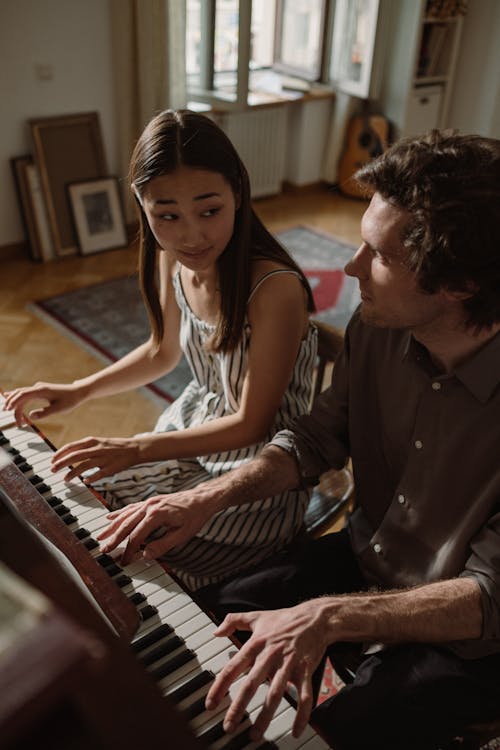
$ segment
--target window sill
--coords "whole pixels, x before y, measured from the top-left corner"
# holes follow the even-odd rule
[[[250,85],[246,108],[266,107],[293,102],[304,102],[317,99],[335,98],[335,90],[328,85],[316,83],[310,83],[271,71],[253,71],[250,76]],[[196,111],[221,113],[229,110],[220,101],[214,99],[213,104],[190,101],[188,106]],[[229,95],[226,90],[223,95]],[[230,109],[234,111],[234,104]]]

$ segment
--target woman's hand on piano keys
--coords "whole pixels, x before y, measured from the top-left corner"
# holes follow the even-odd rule
[[[127,564],[133,560],[141,550],[144,557],[151,560],[159,557],[169,550],[186,542],[195,536],[212,517],[216,509],[208,498],[213,492],[205,493],[201,486],[192,490],[152,497],[137,503],[130,504],[109,514],[110,524],[98,537],[102,552],[109,552],[117,548],[126,540],[126,547],[121,559],[122,564]]]
[[[260,741],[289,685],[293,683],[297,692],[297,712],[293,729],[294,738],[300,736],[307,724],[313,707],[313,695],[312,678],[314,672],[319,665],[328,644],[325,639],[325,629],[312,600],[293,607],[271,611],[229,614],[215,631],[215,636],[229,636],[239,630],[251,630],[252,635],[217,676],[207,695],[206,707],[209,711],[215,709],[228,693],[230,687],[242,674],[247,673],[243,684],[227,711],[224,720],[224,730],[229,733],[235,730],[243,718],[247,706],[260,684],[270,681],[266,700],[254,724],[252,735],[253,741]]]
[[[87,437],[67,444],[55,452],[52,458],[52,470],[56,472],[68,466],[69,470],[64,479],[69,481],[84,472],[97,469],[91,476],[92,482],[114,474],[140,462],[140,437],[123,438]]]
[[[8,411],[13,410],[17,427],[21,427],[27,422],[24,414],[25,408],[31,401],[44,401],[46,405],[40,405],[30,411],[27,415],[29,419],[34,421],[42,419],[54,414],[71,410],[86,398],[82,390],[77,384],[58,384],[38,382],[32,386],[18,388],[4,393],[5,399],[4,409]]]

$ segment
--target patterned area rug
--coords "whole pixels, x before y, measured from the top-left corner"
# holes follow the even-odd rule
[[[149,334],[149,324],[135,277],[126,277],[79,289],[58,296],[36,301],[29,308],[106,362],[115,361],[145,340]],[[314,293],[317,310],[316,317],[344,329],[351,314],[359,302],[358,282],[344,274],[343,267],[353,253],[353,247],[317,230],[302,226],[298,226],[276,234],[306,273]],[[147,387],[156,395],[169,401],[176,398],[190,379],[190,372],[186,361],[182,360],[174,371]]]

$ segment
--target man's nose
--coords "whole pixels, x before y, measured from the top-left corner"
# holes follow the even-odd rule
[[[370,257],[367,245],[363,242],[354,255],[344,267],[344,272],[348,275],[354,277],[366,277],[369,273],[369,269]]]

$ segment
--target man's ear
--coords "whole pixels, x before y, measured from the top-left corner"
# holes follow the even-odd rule
[[[442,293],[447,300],[451,302],[462,302],[474,296],[478,290],[477,284],[470,283],[467,290],[462,290],[442,289]]]

